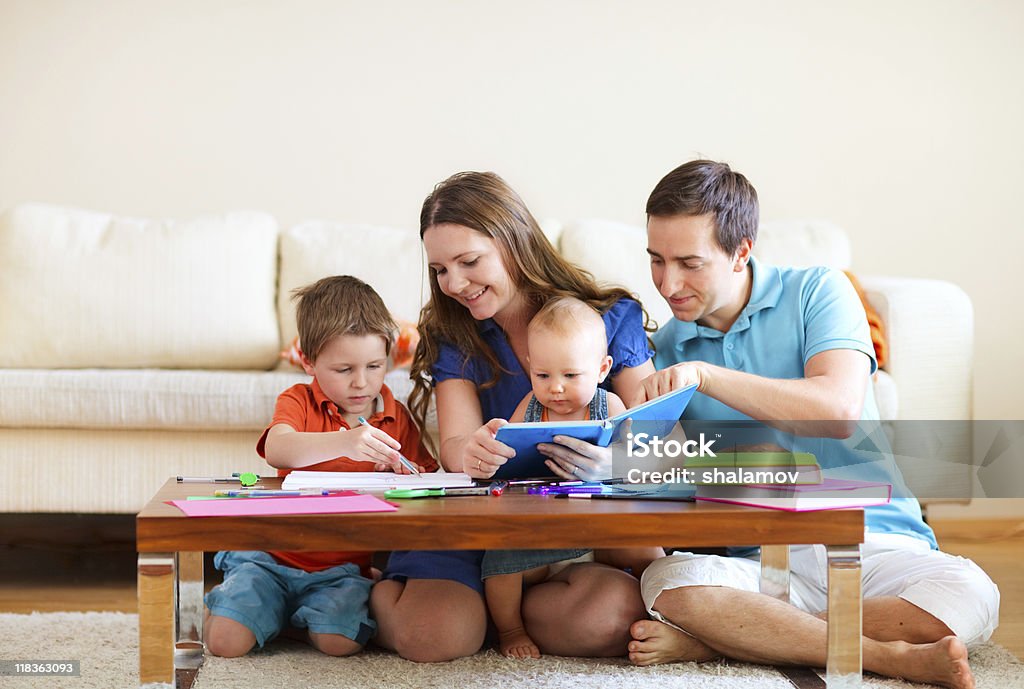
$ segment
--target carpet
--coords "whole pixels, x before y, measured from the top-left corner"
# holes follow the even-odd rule
[[[208,658],[198,674],[194,689],[271,687],[355,689],[361,687],[491,689],[524,689],[528,687],[645,689],[649,687],[699,689],[791,689],[792,685],[773,668],[730,662],[669,665],[638,669],[619,659],[585,659],[546,657],[536,661],[514,661],[491,651],[447,663],[425,665],[409,662],[380,651],[368,651],[350,658],[329,658],[300,643],[282,640],[240,659]],[[95,613],[0,614],[0,659],[81,659],[81,677],[0,677],[0,687],[24,688],[86,689],[137,686],[137,616],[132,614]],[[971,661],[980,689],[1024,688],[1024,664],[997,644],[986,644],[971,653]],[[925,686],[871,676],[865,678],[865,686],[874,689],[909,689]]]

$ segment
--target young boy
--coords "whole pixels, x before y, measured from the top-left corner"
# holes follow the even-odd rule
[[[557,297],[549,300],[533,318],[528,327],[528,348],[529,370],[533,390],[520,403],[510,420],[514,422],[601,420],[627,411],[620,397],[599,387],[609,373],[613,362],[608,353],[605,327],[599,312],[584,302],[575,298]],[[665,554],[661,548],[635,548],[598,552],[590,559],[588,550],[496,550],[486,552],[481,568],[488,608],[499,634],[499,648],[503,655],[518,658],[540,658],[539,648],[525,631],[521,611],[523,588],[548,581],[572,561],[588,559],[630,569],[638,578],[648,563]]]
[[[292,386],[278,397],[273,420],[258,440],[257,451],[283,477],[296,468],[327,471],[362,471],[369,463],[404,473],[398,450],[423,471],[435,471],[438,465],[422,445],[420,435],[408,412],[384,384],[387,359],[397,328],[382,300],[371,287],[351,276],[334,276],[295,291],[298,329],[304,370],[313,377],[312,383]],[[288,626],[307,630],[310,645],[331,656],[349,655],[360,651],[377,628],[368,613],[371,553],[351,552],[218,552],[214,564],[225,573],[224,582],[205,596],[209,613],[203,631],[208,650],[215,655],[233,657],[244,655],[257,643],[261,647]],[[362,416],[369,424],[359,424]]]

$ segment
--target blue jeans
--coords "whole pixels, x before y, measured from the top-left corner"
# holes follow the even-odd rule
[[[577,558],[591,551],[587,549],[575,549],[571,550],[490,550],[485,553],[481,567],[483,579],[491,576],[516,573],[526,571],[538,567]]]
[[[267,553],[258,551],[221,551],[215,556],[214,565],[225,573],[224,582],[206,594],[205,602],[211,614],[232,619],[244,625],[253,632],[260,647],[277,636],[287,624],[321,634],[339,634],[364,645],[376,631],[376,623],[369,617],[368,602],[372,581],[360,575],[358,566],[354,564],[339,565],[319,572],[309,572],[279,563]]]

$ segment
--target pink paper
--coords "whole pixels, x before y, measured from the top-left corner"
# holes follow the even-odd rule
[[[211,500],[175,500],[167,502],[182,510],[188,517],[293,515],[300,514],[336,514],[366,512],[386,512],[397,511],[397,507],[372,495],[357,495],[335,496],[269,497],[257,498],[230,498]]]

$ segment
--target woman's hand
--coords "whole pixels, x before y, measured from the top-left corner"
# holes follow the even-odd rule
[[[554,436],[555,444],[544,443],[537,445],[538,450],[549,458],[545,463],[557,476],[569,480],[600,481],[612,476],[612,447],[600,447],[578,439],[567,436]]]
[[[710,372],[708,366],[702,362],[684,362],[661,370],[649,376],[640,382],[638,390],[628,405],[631,408],[645,402],[656,398],[669,392],[687,387],[696,383],[698,392],[707,392],[710,376]]]
[[[489,478],[510,458],[515,457],[515,450],[495,439],[496,432],[509,422],[503,419],[492,419],[469,436],[463,449],[463,471],[473,478],[483,479]]]

